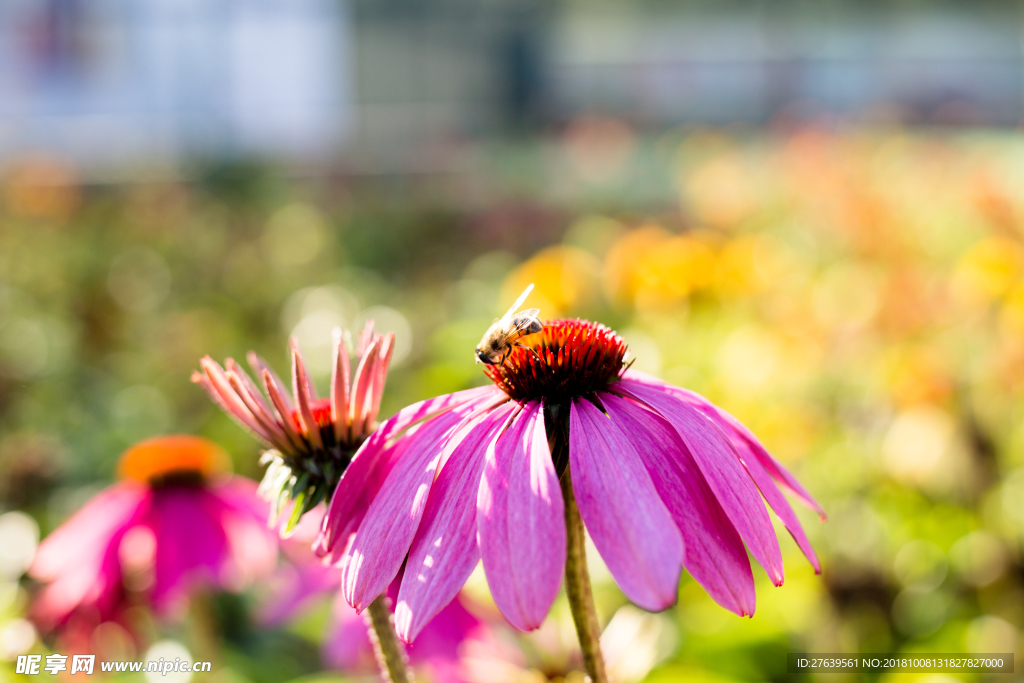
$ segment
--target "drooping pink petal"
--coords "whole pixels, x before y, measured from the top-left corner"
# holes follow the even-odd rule
[[[278,536],[267,528],[266,522],[269,512],[269,504],[259,496],[256,483],[243,477],[233,476],[223,481],[209,484],[206,489],[208,494],[217,501],[219,509],[218,522],[225,534],[229,552],[228,563],[221,567],[220,584],[230,589],[240,589],[269,574],[276,563],[278,547]]]
[[[342,591],[350,605],[360,611],[385,590],[401,567],[418,527],[445,443],[472,410],[473,404],[463,404],[426,422],[416,433],[401,440],[404,451],[394,464],[368,508],[342,559]]]
[[[228,555],[228,542],[224,531],[219,523],[221,510],[218,501],[203,489],[195,487],[166,487],[153,491],[153,503],[145,521],[156,538],[155,572],[152,596],[154,605],[160,612],[171,608],[183,597],[186,591],[202,580],[217,585],[222,565]]]
[[[741,457],[749,454],[778,484],[786,489],[807,507],[817,512],[823,522],[826,517],[823,508],[788,470],[774,458],[746,426],[726,411],[714,405],[695,392],[683,390],[693,400],[702,407],[705,412],[710,415],[730,438]]]
[[[617,391],[625,392],[662,416],[671,424],[697,463],[723,508],[742,538],[775,585],[781,585],[784,579],[781,551],[771,522],[754,481],[734,452],[727,438],[713,421],[689,403],[672,394],[644,383],[624,378],[614,386]]]
[[[507,404],[485,414],[465,432],[465,436],[442,467],[431,490],[421,523],[411,546],[403,580],[395,609],[396,630],[405,643],[416,639],[422,629],[458,592],[477,564],[480,553],[477,545],[476,496],[485,460],[483,452],[512,410],[512,404]]]
[[[396,463],[401,460],[408,449],[420,447],[418,437],[426,423],[413,426],[395,443],[381,442],[374,450],[368,450],[365,443],[345,471],[332,498],[318,536],[313,545],[314,552],[326,562],[339,567],[347,560],[347,552],[353,536],[362,522],[369,507]]]
[[[634,370],[630,370],[625,373],[626,378],[659,387],[695,405],[715,421],[718,426],[728,435],[735,445],[737,441],[734,437],[738,437],[745,442],[751,453],[778,484],[797,498],[802,504],[818,513],[823,522],[826,516],[822,507],[798,480],[776,459],[768,451],[751,431],[740,421],[728,412],[712,403],[696,392],[668,384],[650,375]]]
[[[569,463],[573,489],[583,522],[614,578],[627,597],[645,610],[659,611],[675,604],[683,556],[683,542],[680,532],[661,499],[628,433],[586,399],[573,400],[570,414]]]
[[[41,543],[29,572],[30,576],[40,581],[50,582],[40,593],[32,606],[31,614],[44,631],[62,622],[79,606],[88,605],[97,608],[101,618],[107,618],[119,596],[122,574],[119,554],[121,541],[127,531],[138,523],[151,501],[148,487],[131,482],[125,482],[105,489]]]
[[[742,616],[753,615],[755,607],[755,588],[749,560],[741,538],[719,503],[689,451],[669,424],[659,416],[625,399],[602,392],[600,398],[612,419],[633,442],[656,488],[682,535],[684,547],[683,564],[696,581],[722,606]]]
[[[523,631],[538,628],[546,616],[558,592],[565,563],[567,541],[564,517],[564,503],[547,442],[542,403],[529,402],[497,438],[488,445],[477,501],[477,525],[481,555],[491,593],[499,609],[512,625]]]
[[[43,582],[52,580],[81,561],[82,557],[108,544],[111,537],[133,521],[138,510],[148,499],[148,487],[131,481],[127,481],[108,487],[95,496],[71,517],[42,541],[38,548],[29,572],[32,578]]]
[[[340,480],[314,547],[320,557],[330,556],[331,563],[340,563],[349,539],[359,526],[368,507],[388,474],[393,463],[392,451],[409,447],[413,434],[398,441],[396,445],[390,444],[391,440],[418,422],[465,404],[487,401],[504,394],[492,386],[462,391],[419,402],[403,409],[381,424],[360,447]]]
[[[769,505],[778,516],[816,572],[820,574],[821,570],[820,563],[813,548],[792,508],[789,504],[759,460],[744,451],[737,448],[743,463]]]

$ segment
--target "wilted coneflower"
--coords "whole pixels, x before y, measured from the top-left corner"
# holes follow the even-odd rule
[[[539,627],[558,593],[563,573],[588,672],[595,681],[605,681],[584,553],[583,524],[626,597],[647,610],[662,610],[675,603],[680,572],[684,566],[718,603],[740,615],[752,615],[755,605],[754,583],[745,545],[777,586],[784,580],[780,548],[761,496],[767,500],[816,570],[819,562],[780,486],[820,513],[820,507],[744,426],[701,396],[628,369],[626,343],[608,327],[585,320],[546,321],[541,332],[522,337],[505,362],[484,367],[494,385],[439,397],[407,408],[385,422],[355,456],[332,501],[316,550],[342,567],[342,589],[348,602],[360,610],[382,593],[406,563],[395,615],[399,635],[408,642],[459,590],[481,558],[495,603],[512,624],[523,631]]]
[[[375,334],[370,320],[359,337],[355,352],[359,360],[352,374],[348,341],[341,329],[335,329],[331,384],[328,397],[319,397],[295,338],[291,339],[292,396],[276,373],[253,351],[247,359],[260,379],[265,395],[237,362],[228,357],[223,368],[208,356],[201,359],[202,372],[193,372],[192,381],[202,386],[217,404],[268,447],[260,461],[268,466],[259,490],[271,503],[271,524],[276,524],[280,513],[290,502],[292,511],[281,531],[286,536],[296,527],[303,515],[334,495],[336,486],[361,444],[374,432],[394,345],[394,333]],[[380,596],[368,609],[368,626],[374,630],[377,658],[383,674],[396,683],[409,680],[404,654],[395,636],[387,596]]]
[[[129,603],[129,591],[165,615],[182,606],[190,591],[203,585],[236,590],[269,573],[275,564],[278,540],[265,526],[266,505],[257,494],[255,482],[226,473],[227,456],[216,444],[196,436],[172,435],[142,441],[125,452],[117,468],[122,481],[96,494],[84,507],[42,541],[30,570],[30,577],[46,584],[32,605],[31,614],[44,631],[60,626],[76,614],[92,625],[117,617]]]
[[[282,530],[285,534],[293,529],[302,515],[330,497],[354,453],[375,427],[394,345],[394,333],[374,334],[371,321],[359,337],[357,349],[359,360],[355,373],[351,374],[348,343],[340,329],[335,331],[331,386],[329,397],[319,398],[296,340],[291,339],[292,387],[290,392],[275,372],[254,352],[248,353],[248,360],[266,392],[266,397],[241,366],[229,357],[223,368],[209,356],[200,359],[203,372],[193,372],[192,381],[201,385],[218,405],[267,446],[262,462],[268,466],[259,490],[272,502],[272,524],[289,501],[294,501],[292,515]]]

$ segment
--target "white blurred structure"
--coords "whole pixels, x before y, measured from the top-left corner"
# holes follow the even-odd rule
[[[85,162],[133,160],[152,155],[172,159],[185,154],[220,156],[238,154],[309,157],[330,154],[347,133],[351,117],[349,26],[340,0],[3,0],[0,4],[0,156],[28,150],[51,150]]]

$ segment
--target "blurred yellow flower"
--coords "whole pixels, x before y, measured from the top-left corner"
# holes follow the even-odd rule
[[[507,305],[514,301],[529,284],[533,283],[535,288],[524,305],[525,308],[540,308],[542,318],[548,319],[563,316],[597,294],[600,265],[596,258],[582,249],[561,245],[544,249],[512,271],[503,284],[501,290],[501,301]]]
[[[638,308],[655,310],[678,304],[687,298],[693,291],[711,285],[716,273],[716,257],[708,236],[701,234],[673,235],[659,226],[646,226],[622,236],[611,248],[605,263],[605,283],[611,300],[622,303],[633,302]]]
[[[1021,274],[1024,267],[1024,256],[1018,243],[1004,237],[989,237],[972,246],[960,259],[954,272],[952,284],[955,293],[970,302],[977,302],[996,298],[1005,294]]]
[[[761,291],[767,284],[764,271],[769,270],[776,259],[776,248],[772,240],[762,235],[744,235],[728,241],[723,247],[718,255],[714,277],[715,290],[722,294],[740,296]]]

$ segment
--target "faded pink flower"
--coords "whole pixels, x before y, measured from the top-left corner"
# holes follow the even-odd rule
[[[266,397],[241,366],[228,357],[223,368],[208,355],[201,360],[202,372],[193,372],[192,381],[201,385],[218,405],[268,447],[262,462],[269,465],[259,490],[272,504],[271,518],[273,522],[290,501],[294,503],[290,518],[282,531],[289,532],[304,514],[329,497],[357,448],[375,428],[394,345],[394,333],[375,334],[371,320],[359,337],[356,349],[358,360],[354,375],[351,371],[348,342],[340,329],[335,329],[333,369],[329,397],[319,398],[296,340],[291,339],[292,381],[291,395],[278,375],[254,352],[248,353],[248,360],[266,393]]]
[[[342,591],[348,603],[361,610],[388,587],[406,563],[395,612],[398,635],[409,642],[456,594],[481,558],[495,604],[512,625],[526,631],[540,626],[559,590],[566,558],[566,533],[560,477],[569,475],[582,520],[615,580],[629,599],[646,610],[662,610],[675,603],[680,572],[685,567],[719,604],[742,616],[754,613],[755,591],[747,548],[777,586],[784,582],[781,553],[762,495],[818,572],[818,560],[780,487],[822,514],[820,506],[739,421],[698,395],[627,368],[625,342],[607,327],[580,319],[547,321],[542,332],[521,338],[527,348],[515,348],[505,363],[484,368],[495,385],[442,396],[410,406],[383,423],[362,446],[339,483],[317,546],[318,553],[342,568]]]
[[[44,631],[64,624],[73,614],[89,612],[97,624],[118,614],[127,598],[126,580],[130,579],[133,591],[147,600],[157,611],[165,614],[182,605],[191,589],[204,585],[236,591],[272,570],[276,560],[277,540],[265,526],[266,504],[257,496],[255,483],[241,477],[223,474],[228,456],[212,442],[195,436],[177,435],[150,439],[137,444],[123,454],[118,467],[122,481],[98,493],[85,506],[46,538],[40,546],[28,574],[45,585],[32,606],[32,615]]]

